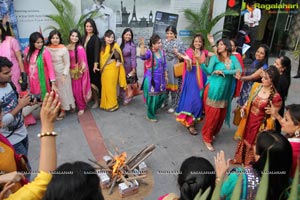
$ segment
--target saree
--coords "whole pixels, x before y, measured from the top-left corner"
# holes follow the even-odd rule
[[[106,45],[105,50],[100,52],[100,71],[102,71],[101,80],[102,87],[101,88],[101,93],[100,108],[105,110],[112,111],[113,111],[119,108],[118,102],[117,99],[117,85],[119,84],[120,87],[124,89],[127,87],[125,70],[123,64],[124,62],[121,49],[120,48],[117,43],[115,43],[110,52],[110,45]],[[111,59],[111,55],[115,50],[120,56],[122,64],[120,66],[116,66],[116,62],[117,63],[115,59]]]

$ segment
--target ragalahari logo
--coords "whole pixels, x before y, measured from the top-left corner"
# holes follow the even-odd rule
[[[267,4],[255,3],[254,7],[255,6],[257,8],[267,10],[277,10],[282,9],[288,11],[294,9],[299,9],[299,4],[297,3],[292,4],[290,3],[281,3]]]

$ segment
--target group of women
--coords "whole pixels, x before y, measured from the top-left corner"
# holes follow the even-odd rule
[[[170,26],[166,28],[166,39],[162,40],[159,35],[154,34],[150,39],[149,48],[146,48],[144,39],[140,40],[141,53],[140,57],[144,62],[144,75],[142,88],[147,109],[146,118],[153,123],[158,121],[156,113],[159,108],[168,105],[168,113],[175,112],[176,120],[186,127],[191,135],[198,134],[195,124],[205,116],[202,134],[203,141],[208,150],[214,151],[213,143],[224,122],[230,125],[231,102],[234,97],[238,97],[238,104],[243,116],[234,138],[239,141],[233,163],[239,163],[250,164],[254,158],[252,146],[255,142],[258,133],[263,130],[275,128],[280,131],[280,122],[274,125],[272,117],[265,112],[265,108],[271,105],[279,109],[282,116],[284,108],[284,101],[287,97],[290,80],[291,63],[288,57],[282,56],[275,60],[274,66],[268,66],[268,47],[263,44],[258,47],[252,64],[244,69],[243,62],[240,55],[235,52],[235,43],[225,38],[218,40],[215,45],[211,36],[207,37],[215,53],[205,50],[205,38],[200,34],[195,35],[189,48],[185,50],[183,43],[177,37],[177,31],[175,27]],[[29,44],[24,53],[24,68],[20,55],[20,50],[12,37],[6,36],[0,31],[3,42],[0,47],[10,46],[15,56],[14,62],[20,65],[19,70],[28,74],[31,94],[38,95],[43,99],[46,92],[53,90],[59,94],[61,102],[61,108],[58,119],[62,119],[65,115],[65,111],[74,109],[76,104],[78,110],[78,115],[82,115],[90,97],[94,100],[93,106],[112,112],[119,108],[118,96],[122,97],[124,106],[132,101],[132,83],[128,81],[128,77],[137,76],[136,47],[133,41],[133,31],[129,28],[124,30],[119,45],[116,41],[114,32],[110,30],[105,31],[102,42],[98,36],[98,32],[95,22],[91,19],[87,19],[84,25],[85,34],[82,38],[77,30],[71,30],[68,45],[64,45],[59,32],[55,30],[50,33],[45,48],[43,36],[37,32],[31,34]],[[173,65],[180,62],[184,62],[182,77],[175,77]],[[211,58],[207,65],[207,57]],[[13,81],[19,80],[17,76]]]
[[[24,60],[22,60],[22,55],[20,47],[16,39],[8,35],[1,24],[0,31],[1,42],[0,45],[0,54],[9,58],[14,63],[12,80],[17,87],[18,92],[21,92],[19,81],[21,72],[28,75],[29,91],[38,101],[43,99],[46,93],[52,90],[58,93],[61,103],[61,109],[57,119],[60,120],[64,118],[67,111],[73,111],[77,106],[79,115],[83,114],[89,100],[93,99],[94,103],[92,108],[99,107],[107,111],[114,111],[119,108],[118,101],[118,90],[117,86],[120,86],[120,94],[123,98],[124,104],[128,104],[132,100],[132,95],[128,95],[125,91],[127,87],[126,75],[136,76],[136,48],[133,42],[133,34],[131,29],[125,29],[122,37],[122,41],[120,47],[115,41],[115,35],[113,31],[109,30],[106,31],[102,41],[98,36],[98,31],[95,23],[93,19],[87,19],[84,24],[84,35],[82,38],[78,30],[71,30],[69,36],[69,41],[62,41],[61,33],[57,30],[51,30],[46,43],[42,34],[38,32],[32,33],[29,38],[29,44],[24,51]],[[128,91],[132,88],[128,86]]]

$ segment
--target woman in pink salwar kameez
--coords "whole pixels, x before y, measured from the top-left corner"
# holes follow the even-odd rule
[[[89,72],[87,63],[87,59],[85,50],[83,46],[81,46],[81,37],[79,31],[74,29],[70,31],[69,39],[70,43],[67,47],[69,51],[70,59],[70,70],[72,81],[72,88],[75,101],[79,111],[78,114],[79,116],[83,114],[88,102],[91,98],[92,95],[91,88]]]
[[[25,70],[28,75],[29,84],[29,88],[30,93],[42,97],[40,98],[42,101],[47,91],[49,94],[51,90],[57,91],[57,87],[55,81],[56,81],[54,68],[53,66],[50,52],[44,47],[44,39],[41,33],[35,32],[30,35],[29,42],[29,46],[25,48],[24,53],[24,64]]]
[[[24,72],[24,68],[22,59],[21,50],[19,43],[15,38],[7,35],[4,28],[2,24],[0,22],[0,56],[2,56],[8,58],[13,64],[12,68],[11,69],[12,77],[12,81],[16,87],[18,92],[20,92],[20,85],[18,81],[19,81],[21,72]]]

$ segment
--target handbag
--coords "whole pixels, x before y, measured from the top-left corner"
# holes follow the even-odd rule
[[[183,72],[184,62],[180,62],[175,64],[174,64],[173,68],[174,74],[175,77],[179,77],[183,75]]]
[[[23,154],[16,154],[16,158],[15,156],[16,159],[17,171],[24,173],[29,173],[30,169],[29,171],[28,164],[28,158]]]
[[[241,109],[240,105],[239,107],[238,105],[234,111],[233,124],[237,126],[240,124],[241,119],[242,119],[240,111]]]
[[[137,75],[131,76],[133,75],[128,74],[126,77],[126,80],[127,84],[132,84],[137,83],[138,79]]]

